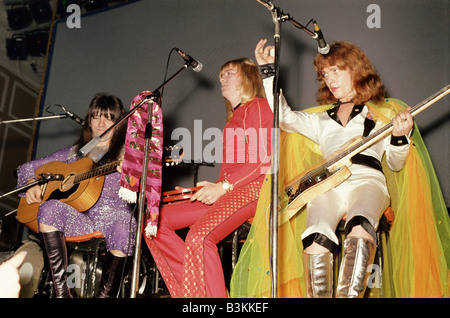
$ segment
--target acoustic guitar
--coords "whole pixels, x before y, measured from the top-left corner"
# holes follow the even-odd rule
[[[53,199],[67,203],[78,211],[83,212],[91,208],[97,201],[101,194],[104,183],[104,175],[109,173],[115,171],[120,162],[120,160],[96,167],[93,161],[90,158],[86,157],[69,164],[57,161],[50,162],[41,166],[35,171],[35,175],[48,174],[62,175],[62,180],[58,180],[50,181],[42,185],[42,202]],[[27,204],[26,198],[21,198],[18,206],[17,215],[19,221],[35,232],[38,232],[37,220],[37,215],[40,203]]]
[[[37,177],[43,174],[59,175],[59,177],[42,185],[42,202],[52,199],[58,200],[68,204],[80,212],[84,212],[92,207],[97,201],[101,194],[104,183],[104,175],[109,173],[115,171],[121,160],[119,160],[97,167],[90,158],[86,157],[70,164],[57,161],[47,163],[43,165],[34,172]],[[32,204],[28,204],[25,198],[20,198],[17,214],[18,220],[35,232],[38,232],[37,215],[40,204],[36,203]],[[182,160],[184,153],[182,147],[178,146],[165,147],[164,162],[168,165],[178,165]],[[186,196],[189,191],[184,191],[183,196]]]
[[[348,167],[352,164],[351,158],[355,155],[374,144],[391,133],[393,126],[392,121],[390,123],[366,137],[356,137],[345,144],[342,147],[319,163],[290,181],[285,188],[285,192],[289,198],[287,207],[279,214],[279,223],[281,224],[288,220],[293,216],[306,204],[314,198],[337,186],[347,179],[351,174]],[[450,84],[440,90],[412,108],[409,112],[414,116],[427,108],[445,96],[450,92]]]

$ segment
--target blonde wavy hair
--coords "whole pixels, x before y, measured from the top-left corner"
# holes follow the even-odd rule
[[[353,99],[354,104],[362,104],[370,100],[376,104],[380,103],[386,98],[386,90],[378,73],[364,52],[357,46],[349,42],[341,41],[331,44],[329,53],[325,55],[318,54],[314,61],[314,65],[317,75],[317,79],[320,85],[316,97],[318,104],[328,104],[337,103],[336,99],[326,85],[322,72],[324,68],[328,67],[335,66],[342,70],[349,70],[351,74],[356,95]]]
[[[252,100],[256,97],[262,98],[266,98],[263,85],[262,78],[260,74],[259,68],[251,59],[245,58],[240,58],[232,60],[225,63],[221,68],[219,78],[222,74],[224,69],[230,65],[236,67],[239,75],[241,78],[241,83],[240,87],[241,95],[241,103],[244,104]],[[225,99],[225,103],[227,115],[227,122],[229,122],[233,115],[233,108],[230,102]]]

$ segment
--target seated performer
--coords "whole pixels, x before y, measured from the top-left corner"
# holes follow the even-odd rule
[[[228,116],[226,125],[223,132],[223,159],[219,178],[216,183],[204,181],[198,183],[202,188],[191,197],[191,202],[165,205],[161,207],[159,228],[155,237],[145,238],[159,270],[172,297],[218,297],[222,298],[227,297],[227,293],[221,261],[216,245],[233,231],[254,215],[261,185],[265,175],[270,167],[270,155],[271,131],[273,116],[265,97],[262,81],[258,66],[248,59],[244,58],[226,62],[220,70],[220,82]],[[185,241],[174,231],[190,227]]]
[[[346,213],[344,249],[336,289],[336,297],[362,297],[367,286],[366,278],[375,269],[370,288],[383,297],[448,297],[450,289],[448,277],[450,261],[450,221],[440,187],[425,146],[416,126],[411,132],[413,122],[405,104],[397,99],[384,98],[385,92],[380,78],[362,50],[347,42],[338,42],[332,45],[328,54],[317,56],[314,63],[319,81],[318,102],[323,105],[299,111],[292,111],[282,95],[280,99],[280,146],[279,179],[283,190],[292,179],[316,165],[352,137],[366,135],[392,122],[392,133],[354,157],[350,166],[351,176],[338,186],[314,198],[291,218],[286,220],[287,194],[280,192],[280,223],[278,229],[279,244],[278,248],[277,297],[331,297],[333,293],[333,259],[331,253],[338,243],[335,233],[336,227]],[[242,249],[231,279],[230,296],[235,297],[269,297],[273,288],[271,284],[268,241],[267,208],[270,204],[270,182],[264,182],[250,233]],[[376,239],[375,233],[380,217],[390,203],[396,217],[387,241],[378,243],[387,246],[389,257],[383,265],[383,285],[378,279],[376,267],[372,265]],[[265,77],[264,82],[269,105],[272,101],[273,58],[269,54],[271,46],[264,47],[267,41],[262,39],[255,48],[255,55]]]
[[[398,99],[386,98],[380,78],[362,50],[349,42],[337,42],[331,46],[329,53],[325,55],[318,54],[314,62],[319,82],[318,100],[321,105],[300,111],[292,111],[282,95],[280,99],[280,158],[279,162],[280,200],[278,235],[278,264],[277,275],[277,297],[331,297],[333,293],[332,252],[338,243],[335,233],[336,227],[346,213],[344,249],[335,293],[337,297],[362,297],[366,288],[370,286],[370,297],[448,297],[450,292],[449,270],[450,264],[450,220],[437,177],[417,126],[411,131],[413,122],[410,115],[404,111],[408,106]],[[232,275],[230,291],[231,297],[269,297],[273,291],[270,262],[267,208],[270,204],[270,175],[262,187],[257,209],[251,228]],[[287,208],[289,187],[292,180],[314,167],[323,166],[331,153],[353,137],[381,131],[389,124],[393,132],[352,158],[351,176],[336,187],[312,199],[292,216]],[[382,264],[372,264],[376,239],[375,233],[381,216],[390,203],[395,219],[387,239],[378,242],[387,256]],[[268,41],[262,40],[256,46],[255,55],[265,77],[264,83],[269,104],[273,102],[272,85],[274,58],[269,55],[272,46],[264,47]]]
[[[308,297],[333,297],[333,252],[339,243],[335,233],[337,226],[346,214],[344,250],[340,266],[336,297],[360,297],[364,295],[368,273],[366,268],[373,263],[376,247],[376,230],[383,212],[390,206],[390,198],[381,163],[384,154],[390,170],[399,171],[404,166],[410,147],[409,137],[413,126],[413,120],[409,111],[400,111],[393,119],[393,130],[391,135],[353,157],[350,168],[351,176],[341,184],[311,200],[307,205],[306,228],[302,235],[307,293]],[[381,105],[385,98],[385,89],[378,74],[362,50],[349,42],[337,42],[332,45],[327,55],[318,54],[314,63],[320,85],[317,98],[320,105],[333,104],[327,111],[312,113],[292,111],[283,97],[280,102],[280,128],[289,133],[300,133],[318,144],[324,157],[328,157],[351,139],[358,136],[364,136],[386,125],[381,121],[376,121],[377,116],[370,104]],[[264,47],[267,41],[263,40],[258,43],[255,51],[257,62],[261,65],[273,63],[275,59],[268,54],[271,46]],[[270,102],[272,82],[270,77],[265,80],[266,93]]]
[[[81,213],[66,203],[52,199],[42,202],[41,196],[42,192],[40,186],[35,186],[27,190],[25,196],[28,203],[41,203],[38,212],[37,219],[39,231],[42,235],[46,255],[48,259],[56,296],[60,298],[72,298],[74,294],[67,284],[67,254],[65,237],[79,236],[99,231],[105,236],[106,246],[109,251],[103,263],[102,277],[98,297],[103,298],[112,298],[117,296],[122,270],[126,256],[133,255],[136,224],[132,211],[132,206],[119,198],[118,194],[120,186],[120,174],[117,170],[105,175],[104,187],[98,200],[89,210]],[[80,159],[77,155],[77,151],[85,145],[93,138],[98,137],[123,116],[125,112],[121,100],[117,97],[105,94],[98,94],[91,101],[79,139],[74,146],[60,150],[49,156],[23,164],[18,169],[18,186],[23,186],[35,179],[35,170],[43,165],[53,161],[60,161],[66,163],[73,163]],[[107,134],[87,156],[99,165],[109,163],[120,159],[122,155],[127,125],[125,121]]]

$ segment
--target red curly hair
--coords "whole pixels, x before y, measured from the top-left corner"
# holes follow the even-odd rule
[[[317,79],[320,84],[317,94],[316,99],[319,104],[332,104],[338,101],[333,95],[326,85],[322,72],[323,68],[335,66],[342,70],[349,70],[351,74],[356,95],[353,99],[354,104],[362,104],[370,100],[376,104],[382,102],[386,96],[386,90],[378,73],[364,52],[357,46],[349,42],[340,41],[331,44],[329,53],[325,55],[321,54],[317,55],[314,61],[314,67],[317,73]]]

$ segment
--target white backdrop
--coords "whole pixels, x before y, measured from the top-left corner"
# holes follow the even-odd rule
[[[192,0],[188,1],[170,0],[144,0],[94,14],[82,16],[80,29],[70,29],[63,20],[56,24],[53,44],[41,108],[44,116],[47,106],[57,103],[84,117],[89,102],[97,92],[107,92],[120,97],[127,109],[134,97],[144,90],[151,90],[162,84],[169,51],[176,46],[205,65],[199,74],[187,69],[166,87],[163,98],[165,145],[177,143],[170,140],[171,130],[182,126],[193,132],[194,120],[201,120],[203,131],[211,127],[223,128],[225,121],[225,112],[218,79],[219,67],[229,59],[244,56],[252,58],[255,45],[262,37],[272,40],[274,27],[269,11],[255,0]],[[449,30],[450,2],[446,0],[380,0],[376,2],[380,11],[371,11],[372,0],[273,0],[274,4],[305,26],[312,17],[319,23],[328,42],[339,40],[351,41],[364,49],[380,73],[390,96],[415,105],[449,83]],[[302,109],[316,105],[314,96],[317,88],[312,62],[317,52],[317,43],[308,35],[287,22],[282,25],[281,75],[284,92],[293,108]],[[449,96],[416,117],[424,137],[441,183],[447,205],[450,206],[449,149]],[[77,137],[79,126],[69,119],[41,122],[36,139],[35,155],[39,157],[73,143]],[[193,177],[191,168],[166,168],[163,179],[167,189],[175,184],[192,187]],[[199,167],[199,180],[215,180],[219,172],[219,164],[214,167]],[[167,74],[172,74],[184,64],[182,58],[173,54]],[[377,28],[371,28],[367,21],[379,23]]]

